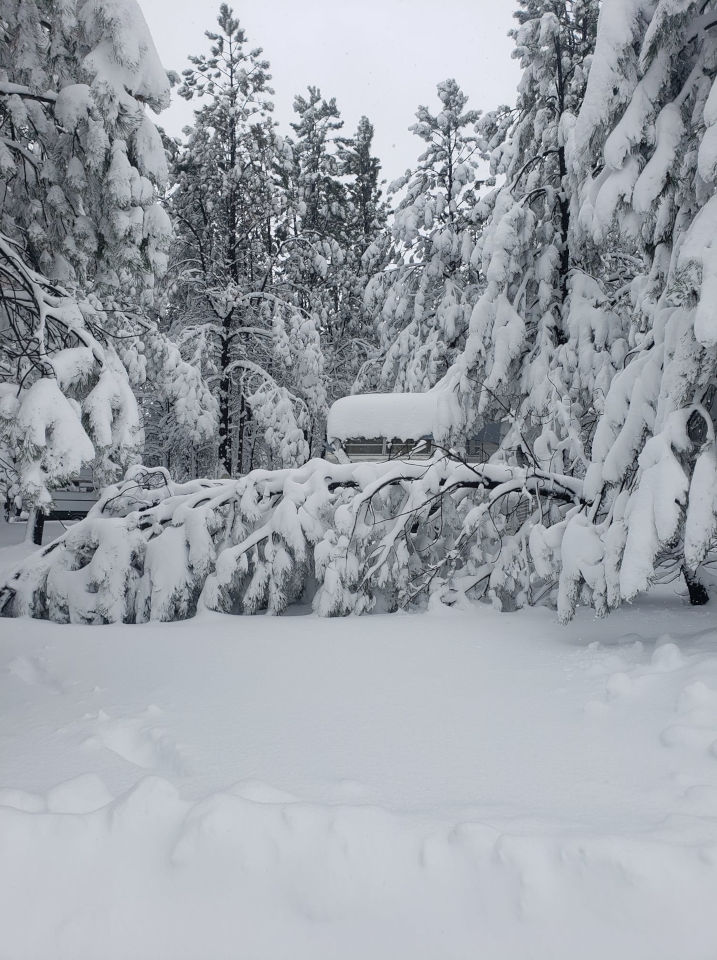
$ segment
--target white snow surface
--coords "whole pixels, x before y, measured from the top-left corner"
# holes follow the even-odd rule
[[[327,440],[331,442],[335,440],[344,441],[357,438],[372,439],[384,437],[389,439],[418,440],[424,437],[437,435],[445,412],[444,408],[451,402],[451,395],[445,390],[437,388],[423,393],[380,393],[349,396],[337,400],[330,409],[327,421]]]
[[[717,956],[717,632],[711,607],[693,609],[672,589],[665,588],[599,622],[585,609],[565,628],[544,608],[501,615],[484,606],[461,611],[324,620],[313,617],[233,617],[206,613],[189,622],[135,626],[77,627],[25,620],[0,620],[0,959],[140,960],[218,958],[421,958],[703,960]],[[0,566],[4,565],[23,546],[0,549]]]

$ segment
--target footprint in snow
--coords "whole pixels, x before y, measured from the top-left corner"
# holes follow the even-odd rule
[[[101,746],[113,752],[127,761],[145,770],[164,770],[181,776],[187,772],[181,749],[159,721],[162,712],[159,707],[150,706],[143,713],[136,716],[112,718],[101,709],[97,715],[94,734],[85,742],[88,747]]]
[[[708,686],[704,681],[698,680],[685,685],[679,697],[678,706],[679,711],[688,717],[692,723],[703,726],[713,726],[717,733],[717,691]]]
[[[7,671],[28,685],[33,686],[41,686],[55,693],[63,692],[63,686],[55,676],[50,672],[41,659],[37,656],[29,657],[17,656],[8,664]]]
[[[667,747],[682,746],[694,748],[700,750],[708,750],[713,755],[717,755],[717,692],[700,679],[684,686],[677,700],[677,722],[665,728],[660,735],[661,742]]]

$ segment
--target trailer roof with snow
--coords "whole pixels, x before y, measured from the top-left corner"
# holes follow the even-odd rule
[[[419,454],[425,456],[431,452],[433,439],[456,415],[453,395],[447,391],[434,390],[423,393],[381,393],[353,395],[339,399],[331,407],[327,421],[327,443],[336,452],[343,452],[350,460],[378,459]],[[485,461],[497,449],[501,435],[501,424],[489,422],[466,442],[468,460]]]
[[[434,436],[437,416],[437,394],[429,393],[407,393],[367,394],[348,396],[337,400],[330,409],[327,422],[327,438],[329,442],[339,441],[343,442],[357,438],[371,439],[381,437],[409,441]]]

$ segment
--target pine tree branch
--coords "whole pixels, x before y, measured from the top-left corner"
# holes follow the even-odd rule
[[[57,93],[48,90],[42,93],[34,91],[30,88],[24,85],[5,81],[0,81],[0,96],[18,96],[24,99],[29,99],[43,103],[54,104],[57,99]]]

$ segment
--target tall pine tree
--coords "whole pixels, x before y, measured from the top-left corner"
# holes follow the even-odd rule
[[[371,385],[387,390],[410,392],[427,390],[442,376],[463,345],[478,280],[474,255],[476,232],[474,213],[476,202],[475,186],[480,158],[479,144],[474,129],[479,113],[466,108],[468,99],[453,79],[437,85],[440,110],[435,115],[425,106],[418,107],[417,122],[411,129],[426,145],[416,167],[391,185],[391,192],[400,196],[392,224],[392,243],[389,264],[372,278],[366,297],[378,321],[379,350],[377,358],[364,366],[358,386]]]
[[[262,430],[268,463],[300,463],[308,454],[313,407],[321,402],[321,359],[319,339],[313,318],[293,294],[287,298],[277,286],[294,212],[293,200],[282,187],[283,170],[293,162],[292,150],[277,136],[271,114],[269,65],[258,49],[249,49],[244,31],[230,9],[222,4],[218,18],[219,32],[209,32],[210,54],[193,57],[179,94],[202,102],[174,165],[174,188],[171,208],[178,224],[177,270],[170,310],[179,318],[174,328],[188,352],[201,355],[207,376],[215,386],[219,403],[218,469],[228,475],[251,464],[257,429]]]

